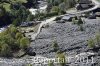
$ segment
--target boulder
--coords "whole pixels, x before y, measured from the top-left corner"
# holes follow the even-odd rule
[[[26,49],[26,54],[30,55],[31,56],[36,56],[36,53],[32,50],[34,49],[30,47]]]
[[[19,58],[25,56],[27,54],[23,51],[25,50],[20,49],[22,50],[20,50],[12,55],[16,58]]]

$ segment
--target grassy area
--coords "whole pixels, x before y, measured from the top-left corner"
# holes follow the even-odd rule
[[[10,11],[10,4],[8,3],[3,3],[3,7],[7,10],[5,11]]]

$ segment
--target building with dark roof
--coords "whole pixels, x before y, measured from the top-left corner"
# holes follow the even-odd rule
[[[29,22],[23,22],[19,25],[22,27],[34,26],[42,22],[38,21],[31,21]]]
[[[80,4],[90,4],[93,3],[89,0],[80,0],[79,3]]]
[[[92,1],[88,0],[81,0],[78,2],[80,3],[76,5],[76,9],[78,10],[82,10],[87,9],[93,6]]]
[[[73,17],[74,19],[75,15],[70,15],[72,14],[68,15],[64,15],[66,16],[62,17],[62,20],[67,21],[71,21]]]

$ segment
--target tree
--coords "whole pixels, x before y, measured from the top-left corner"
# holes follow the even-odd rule
[[[83,25],[81,25],[79,26],[81,31],[84,31]]]
[[[2,7],[4,6],[0,6],[0,17],[4,16],[5,12],[6,12],[4,8]]]
[[[24,6],[20,6],[20,7],[18,11],[19,18],[21,18],[21,22],[25,22],[25,20],[26,20],[28,15],[27,14],[27,10]]]
[[[4,42],[11,46],[14,44],[14,40],[10,34],[6,34],[8,35],[4,35],[2,38]]]
[[[6,57],[12,56],[11,55],[11,50],[9,46],[7,45],[9,44],[4,43],[2,44],[1,53],[0,51],[1,56]]]
[[[78,25],[83,24],[83,22],[80,16],[78,19],[78,24],[77,22]]]
[[[27,18],[27,21],[33,21],[34,17],[33,15],[29,14]]]
[[[39,0],[27,0],[26,6],[27,8],[31,8],[32,7],[37,8],[38,2],[37,1]]]
[[[96,44],[100,46],[100,34],[98,34],[100,33],[96,34],[95,38],[96,42]]]
[[[30,42],[28,38],[24,37],[20,40],[20,48],[25,49],[28,47]]]
[[[59,7],[61,13],[64,12],[66,12],[66,6],[64,2],[60,4]]]
[[[51,12],[55,12],[59,13],[60,10],[58,6],[53,6],[51,10]]]
[[[57,41],[54,41],[52,45],[54,51],[60,50],[59,49],[59,47]]]
[[[24,37],[22,33],[18,32],[17,32],[15,37],[16,39],[20,39]]]
[[[10,26],[10,31],[13,38],[15,38],[15,36],[18,31],[16,27],[12,26]]]
[[[20,18],[16,18],[16,20],[15,18],[12,24],[15,26],[19,26],[21,22],[21,19]]]

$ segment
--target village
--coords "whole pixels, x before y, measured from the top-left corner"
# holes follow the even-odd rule
[[[57,54],[61,53],[63,55],[60,57],[65,57],[69,58],[74,57],[74,59],[69,59],[71,60],[65,62],[67,63],[63,66],[100,66],[100,46],[98,40],[99,42],[100,34],[100,5],[99,1],[91,0],[79,0],[79,1],[75,6],[75,7],[68,9],[65,14],[62,14],[49,17],[43,18],[42,20],[40,19],[34,19],[31,21],[25,21],[21,22],[21,23],[17,28],[20,32],[21,33],[30,40],[30,44],[27,49],[26,52],[26,53],[21,50],[20,50],[14,54],[14,58],[2,61],[1,63],[0,61],[1,66],[7,66],[8,63],[9,65],[10,66],[48,66],[48,63],[44,64],[42,63],[44,62],[39,62],[38,64],[34,63],[31,62],[33,61],[32,59],[36,58],[49,59],[50,61],[50,58],[56,58],[56,54],[59,53]],[[46,0],[40,0],[38,9],[34,8],[30,8],[29,10],[32,15],[35,15],[39,10],[39,13],[46,13],[47,4]],[[11,26],[8,25],[0,29],[0,32],[2,32]],[[78,59],[76,58],[81,58],[85,61],[83,63]],[[53,64],[55,66],[59,66],[59,64],[51,63],[49,64]],[[23,61],[13,62],[13,63],[11,62],[16,60],[21,60]],[[91,58],[94,60],[92,64],[91,62]],[[24,59],[29,60],[29,64],[28,61],[24,61],[26,60]],[[87,57],[89,61],[88,63],[87,61]],[[75,62],[75,61],[76,60],[78,61],[78,63]],[[63,54],[64,52],[64,56]],[[0,59],[2,59],[1,57]]]

